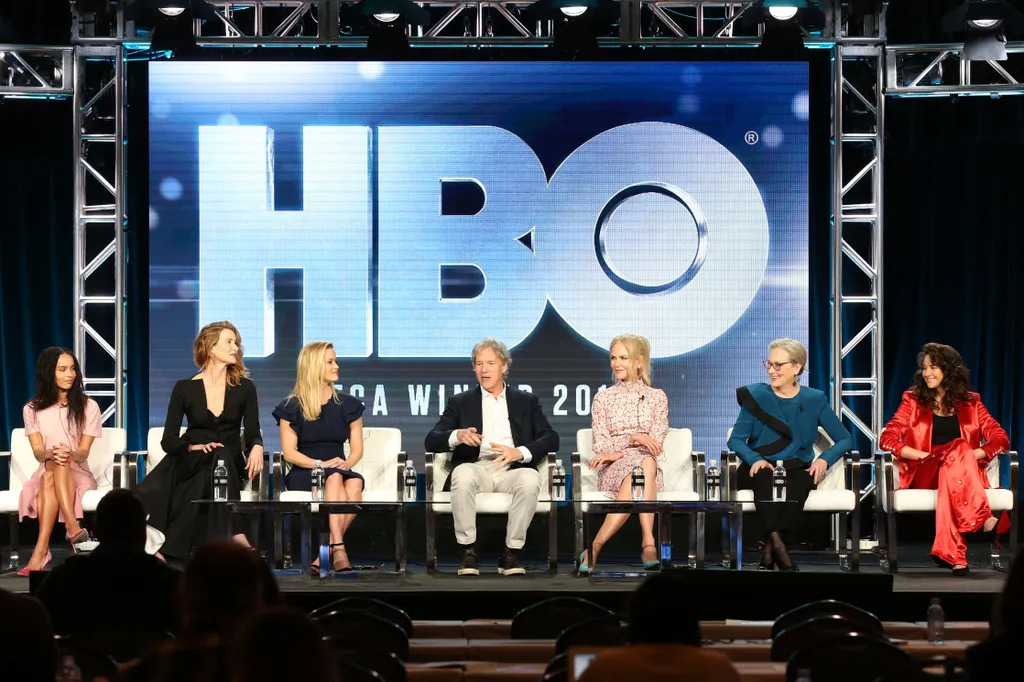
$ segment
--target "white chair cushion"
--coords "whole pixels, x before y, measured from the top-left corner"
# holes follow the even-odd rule
[[[665,491],[659,494],[659,499],[688,501],[701,499],[694,489],[693,477],[692,434],[690,429],[678,429],[674,428],[669,430],[664,442],[663,454],[657,460],[663,478]],[[577,450],[580,454],[582,468],[581,488],[584,500],[590,500],[589,494],[596,493],[604,500],[610,499],[598,490],[599,481],[598,470],[590,468],[589,463],[592,457],[593,436],[592,429],[580,429],[577,433]],[[674,497],[662,497],[663,494],[670,494]]]
[[[507,514],[509,510],[511,501],[511,495],[507,493],[478,493],[477,498],[477,514]],[[434,492],[434,514],[451,515],[451,492]],[[536,514],[547,514],[549,510],[549,502],[545,500],[539,500],[536,510]]]
[[[849,490],[825,490],[818,489],[810,491],[803,508],[805,512],[852,512],[856,505],[856,496],[854,492]],[[751,513],[755,511],[753,490],[737,490],[737,500],[743,502],[743,513]]]
[[[0,491],[0,513],[7,514],[16,513],[18,510],[20,491],[2,490],[4,491]]]
[[[84,512],[94,512],[96,509],[99,502],[106,494],[109,490],[93,489],[85,492],[82,497],[82,507]]]
[[[908,489],[894,491],[894,505],[896,513],[913,512],[935,512],[937,496],[937,490]],[[1013,509],[1013,495],[1011,491],[999,488],[989,488],[986,492],[990,506],[993,511],[1001,511]],[[889,512],[887,498],[883,495],[882,500],[884,511]]]

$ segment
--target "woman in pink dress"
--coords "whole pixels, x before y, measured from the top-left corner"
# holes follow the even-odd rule
[[[35,397],[25,405],[23,412],[26,433],[39,467],[22,489],[19,500],[19,513],[21,520],[25,517],[39,518],[39,533],[35,548],[26,567],[19,571],[19,575],[26,576],[33,570],[44,570],[50,562],[49,540],[56,521],[64,522],[66,529],[66,538],[72,545],[88,539],[88,532],[77,520],[83,516],[82,499],[83,493],[98,487],[86,463],[93,441],[102,435],[102,417],[97,403],[85,395],[78,363],[72,352],[64,348],[52,347],[44,350],[37,360]]]
[[[631,500],[631,473],[638,464],[645,473],[645,500],[656,500],[657,492],[664,491],[663,475],[657,464],[668,429],[668,401],[664,391],[651,387],[650,348],[647,338],[625,333],[615,338],[610,346],[610,365],[617,384],[595,395],[592,408],[593,454],[588,466],[598,469],[599,489],[611,498],[623,501]],[[629,514],[608,514],[593,541],[594,557],[590,559],[585,551],[579,558],[579,572],[586,573],[595,564],[601,547],[623,526]],[[642,556],[645,570],[659,567],[653,530],[654,514],[640,514],[642,534]]]

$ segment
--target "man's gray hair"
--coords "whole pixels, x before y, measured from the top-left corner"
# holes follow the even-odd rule
[[[473,348],[471,358],[471,363],[475,368],[475,361],[479,352],[485,349],[490,349],[496,354],[500,363],[510,367],[512,363],[512,359],[509,351],[506,345],[498,339],[492,338],[485,338],[477,343]]]

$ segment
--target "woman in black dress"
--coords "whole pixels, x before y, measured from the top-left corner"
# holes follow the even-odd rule
[[[312,342],[303,347],[297,360],[297,380],[293,392],[275,408],[273,414],[280,427],[283,458],[291,465],[285,481],[287,490],[311,490],[311,471],[319,462],[325,473],[325,500],[360,502],[364,485],[363,476],[351,470],[363,456],[362,414],[365,408],[361,400],[333,388],[339,377],[336,353],[331,342]],[[330,546],[332,565],[335,571],[352,570],[344,546],[344,534],[354,518],[354,514],[332,514],[330,518]],[[315,574],[319,574],[319,560],[309,568]],[[344,448],[345,441],[350,442],[350,455],[346,458]]]
[[[167,455],[139,485],[136,490],[148,513],[150,526],[164,535],[161,553],[170,557],[187,558],[193,548],[209,537],[222,536],[227,527],[227,512],[220,505],[195,505],[192,501],[212,498],[213,470],[222,459],[228,471],[228,499],[238,500],[244,479],[257,477],[263,466],[263,451],[256,390],[245,369],[240,334],[231,322],[223,321],[204,326],[194,342],[194,362],[202,371],[192,378],[178,381],[172,390],[161,445]],[[235,540],[248,546],[245,534],[237,534]],[[179,435],[183,417],[189,422],[184,434]],[[244,445],[240,432],[244,426]]]

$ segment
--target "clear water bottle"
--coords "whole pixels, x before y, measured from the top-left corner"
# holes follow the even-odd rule
[[[324,485],[325,473],[320,460],[316,460],[311,474],[311,491],[313,501],[324,501],[325,497]]]
[[[80,682],[84,679],[81,669],[76,663],[73,655],[67,654],[63,654],[55,679],[56,682]]]
[[[782,463],[778,462],[775,466],[773,476],[773,485],[772,489],[773,493],[772,502],[782,502],[786,501],[786,485],[787,473]]]
[[[929,643],[936,644],[942,644],[944,637],[944,611],[938,598],[932,598],[931,603],[927,611],[927,639]]]
[[[551,476],[554,500],[559,502],[566,500],[566,473],[561,460],[556,459],[552,469]]]
[[[414,464],[411,459],[407,459],[403,470],[404,492],[404,502],[415,502],[417,499],[417,473]]]
[[[713,463],[707,468],[706,479],[706,501],[712,502],[716,502],[720,501],[721,478],[719,468]]]
[[[228,472],[223,459],[218,460],[213,473],[213,499],[216,501],[228,501]]]
[[[801,669],[797,672],[797,676],[795,682],[812,682],[810,671],[806,669]]]
[[[643,468],[637,464],[632,471],[632,500],[636,502],[644,500],[645,480],[645,474]]]

